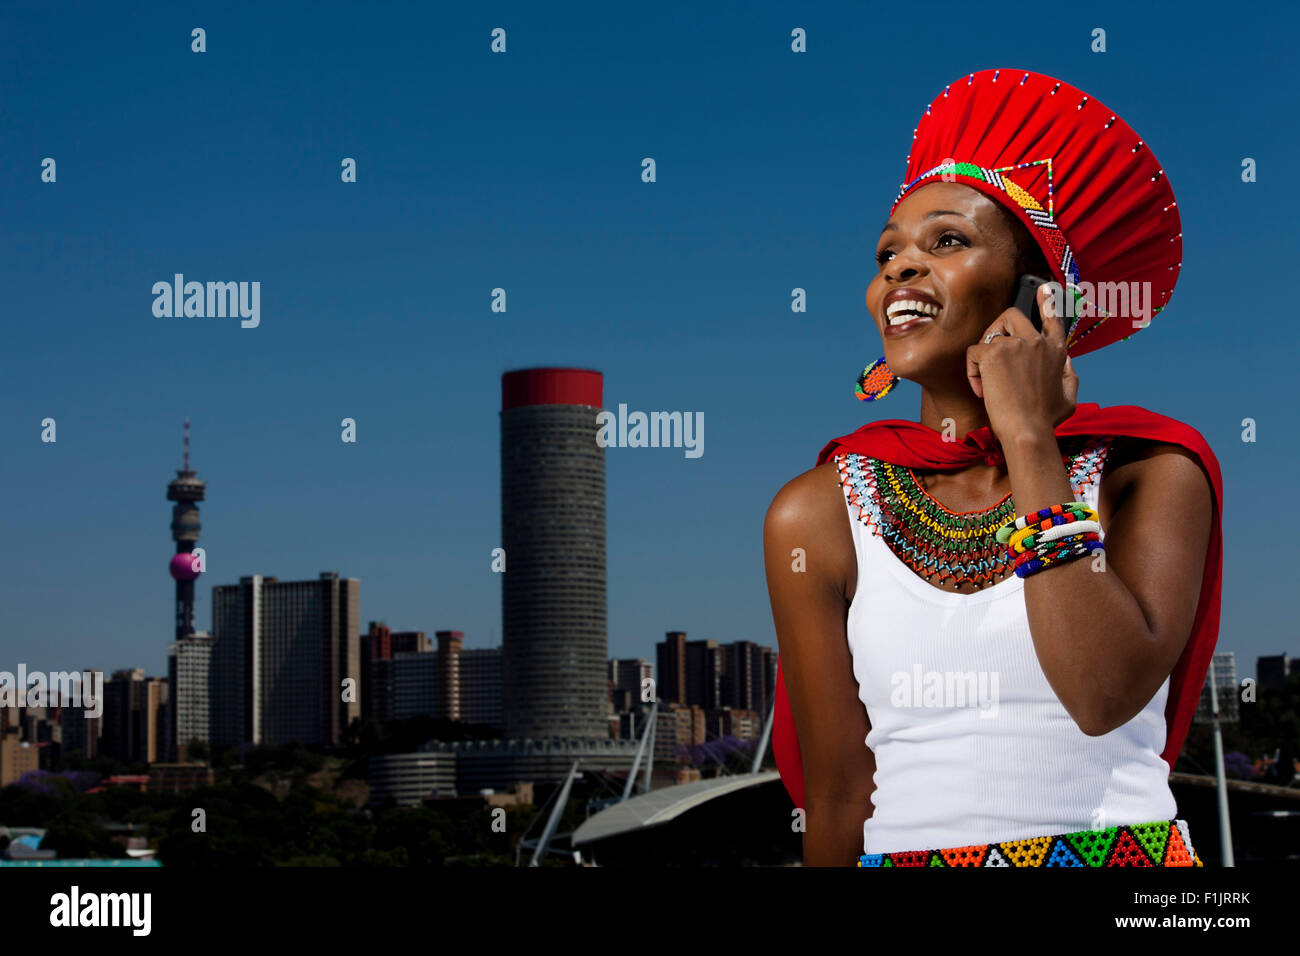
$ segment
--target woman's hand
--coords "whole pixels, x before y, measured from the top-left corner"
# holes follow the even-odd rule
[[[1029,437],[1054,434],[1055,427],[1074,413],[1079,382],[1066,351],[1064,324],[1055,311],[1052,293],[1055,283],[1044,283],[1037,291],[1040,313],[1043,318],[1043,332],[1039,333],[1024,313],[1014,307],[1006,310],[985,330],[978,343],[967,348],[967,373],[973,392],[984,400],[992,432],[1002,442],[1014,437]]]

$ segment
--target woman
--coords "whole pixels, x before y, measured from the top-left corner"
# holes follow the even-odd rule
[[[907,178],[877,244],[878,270],[865,295],[886,355],[863,372],[858,396],[879,399],[901,375],[922,387],[920,422],[878,421],[826,445],[818,464],[779,491],[764,523],[767,578],[780,647],[774,745],[784,782],[804,816],[804,857],[808,865],[1200,866],[1168,784],[1218,636],[1221,480],[1215,456],[1195,429],[1134,406],[1076,405],[1078,379],[1070,358],[1134,335],[1170,300],[1181,253],[1178,213],[1164,172],[1133,131],[1094,99],[1052,78],[1022,71],[989,70],[953,82],[930,106],[914,134]],[[1024,273],[1055,281],[1037,290],[1042,330],[1011,303]]]

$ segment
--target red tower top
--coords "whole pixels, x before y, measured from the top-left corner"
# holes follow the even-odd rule
[[[603,381],[602,373],[593,370],[574,368],[534,368],[505,372],[502,377],[502,411],[532,405],[560,404],[602,407]]]

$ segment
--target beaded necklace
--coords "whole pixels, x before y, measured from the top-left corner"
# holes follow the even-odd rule
[[[883,462],[877,462],[877,479],[881,493],[882,515],[890,532],[885,537],[892,550],[918,574],[940,584],[951,580],[955,584],[986,585],[1010,569],[1011,563],[1007,548],[996,541],[996,530],[1017,514],[1010,492],[989,508],[968,512],[952,512],[927,493],[912,469]]]
[[[860,520],[882,537],[898,558],[922,578],[946,591],[968,584],[980,589],[1011,574],[1014,564],[1006,547],[996,541],[996,530],[1018,513],[1010,493],[988,508],[967,512],[952,512],[931,496],[912,469],[857,454],[837,456],[843,486],[850,504],[855,506]],[[1065,441],[1061,456],[1073,489],[1078,493],[1101,472],[1110,443],[1108,439],[1077,439]]]

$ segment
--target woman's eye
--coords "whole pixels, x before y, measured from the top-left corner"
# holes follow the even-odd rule
[[[935,245],[940,248],[951,248],[950,240],[960,246],[969,246],[970,242],[963,234],[955,232],[945,232],[939,236]],[[886,249],[877,253],[876,260],[879,266],[883,266],[894,254],[892,250]]]

